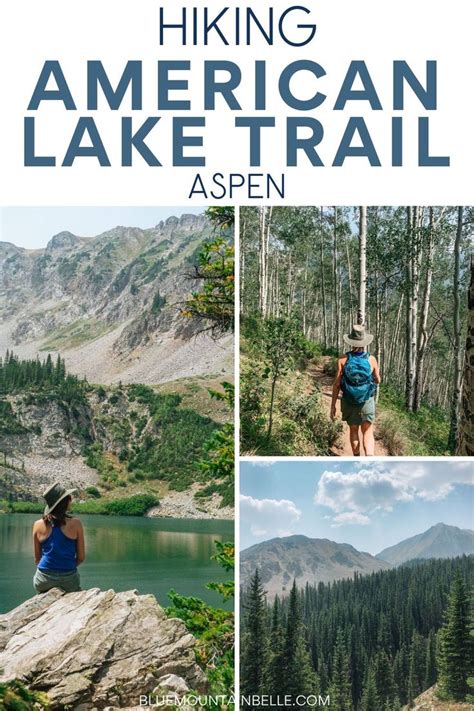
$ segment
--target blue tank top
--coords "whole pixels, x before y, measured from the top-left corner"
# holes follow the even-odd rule
[[[53,526],[51,533],[48,538],[41,543],[42,556],[38,565],[39,569],[45,571],[68,572],[72,572],[76,570],[76,540],[67,537],[62,531],[60,526]]]

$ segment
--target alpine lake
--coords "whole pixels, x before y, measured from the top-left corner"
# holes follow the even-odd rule
[[[86,541],[86,560],[79,568],[82,589],[97,587],[103,590],[112,589],[119,591],[135,589],[141,594],[153,594],[164,608],[170,604],[167,594],[172,589],[182,595],[198,597],[215,606],[230,609],[233,601],[223,602],[219,593],[205,588],[209,581],[221,582],[232,578],[232,573],[225,572],[211,557],[216,553],[215,541],[232,541],[234,537],[234,521],[150,518],[142,517],[118,517],[98,515],[81,515]],[[39,514],[0,514],[0,613],[7,612],[35,594],[32,581],[35,570],[33,555],[32,527]]]

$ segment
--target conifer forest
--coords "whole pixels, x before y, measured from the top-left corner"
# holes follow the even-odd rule
[[[298,589],[294,583],[290,596],[268,602],[257,570],[241,599],[241,691],[242,695],[269,694],[274,698],[285,695],[330,696],[330,708],[336,711],[396,711],[405,706],[412,707],[415,699],[424,691],[436,685],[437,699],[459,702],[474,700],[474,610],[472,598],[474,571],[472,555],[444,560],[412,561],[400,567],[350,579]]]
[[[472,388],[474,357],[474,310],[472,244],[474,229],[474,209],[469,207],[403,206],[395,207],[243,207],[240,220],[241,246],[240,282],[241,286],[242,344],[241,388],[242,452],[253,454],[332,454],[340,432],[331,424],[323,403],[324,379],[334,375],[336,358],[347,350],[342,338],[356,324],[363,324],[374,337],[370,350],[380,364],[381,382],[377,395],[376,439],[380,442],[379,454],[408,455],[474,454],[474,434],[472,430]]]

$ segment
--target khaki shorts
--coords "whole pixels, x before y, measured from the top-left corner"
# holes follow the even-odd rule
[[[53,588],[59,588],[67,593],[79,591],[81,590],[79,573],[75,571],[63,573],[52,571],[46,571],[37,569],[33,579],[33,584],[37,593],[43,593]]]
[[[341,403],[342,419],[350,426],[360,425],[364,422],[368,422],[373,423],[375,419],[375,401],[374,397],[372,397],[361,405],[353,404],[342,398]]]

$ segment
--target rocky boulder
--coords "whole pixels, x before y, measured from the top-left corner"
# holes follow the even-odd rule
[[[47,692],[53,709],[71,708],[82,711],[111,708],[123,709],[138,707],[141,695],[160,694],[175,694],[180,697],[190,690],[202,693],[208,688],[204,673],[196,663],[194,652],[195,638],[187,631],[183,622],[177,619],[169,619],[152,595],[138,595],[136,591],[120,592],[93,589],[65,595],[57,588],[43,595],[34,597],[0,618],[0,680],[20,679],[33,689]]]

